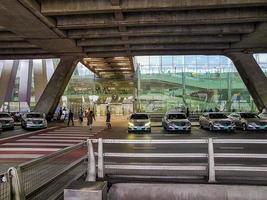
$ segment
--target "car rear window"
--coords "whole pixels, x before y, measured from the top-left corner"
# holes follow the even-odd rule
[[[26,118],[42,118],[44,117],[40,114],[28,114],[27,113]]]
[[[224,119],[228,117],[224,114],[222,113],[210,113],[209,115],[210,119]]]
[[[131,119],[148,119],[148,115],[144,114],[133,114],[132,116],[131,114]]]
[[[240,114],[242,118],[258,118],[258,116],[256,114],[252,113],[242,113]]]
[[[8,114],[0,114],[0,118],[9,118],[11,116]]]
[[[168,119],[186,119],[186,116],[183,114],[169,114]]]

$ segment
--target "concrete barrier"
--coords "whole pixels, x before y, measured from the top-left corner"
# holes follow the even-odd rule
[[[110,189],[108,195],[108,200],[267,200],[267,186],[247,186],[225,185],[197,184],[153,184],[131,183],[120,183],[112,185]]]

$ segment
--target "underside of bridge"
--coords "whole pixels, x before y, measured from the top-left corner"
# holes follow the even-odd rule
[[[260,99],[257,104],[259,108],[267,107],[267,94],[262,86],[267,85],[266,78],[259,69],[257,78],[258,84],[254,84],[255,78],[251,78],[249,69],[245,69],[246,62],[251,62],[249,66],[258,69],[257,63],[253,63],[252,53],[267,51],[267,0],[204,0],[200,1],[166,0],[158,1],[148,0],[45,0],[9,0],[0,2],[0,59],[50,58],[57,57],[62,58],[60,66],[68,62],[70,70],[76,61],[80,61],[99,76],[108,76],[107,74],[117,72],[127,74],[134,73],[133,56],[140,55],[225,55],[231,58],[237,67],[239,72],[253,97]],[[62,75],[64,81],[68,80],[69,74],[65,74],[63,69],[58,68],[58,73]],[[64,89],[64,84],[58,88]]]

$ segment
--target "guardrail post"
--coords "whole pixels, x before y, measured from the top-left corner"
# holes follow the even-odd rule
[[[21,182],[21,174],[20,169],[19,169],[12,167],[8,169],[8,174],[10,178],[11,186],[11,199],[14,200],[25,200],[24,189]]]
[[[100,178],[104,178],[104,165],[103,150],[103,142],[102,138],[99,138],[98,141],[98,177]]]
[[[209,169],[208,167],[209,175],[209,180],[207,180],[211,183],[215,182],[216,181],[215,178],[215,168],[214,153],[213,139],[211,138],[209,138],[208,141],[208,161]]]
[[[89,139],[87,140],[88,152],[87,151],[88,159],[88,163],[87,174],[86,181],[92,182],[96,181],[96,166],[94,152],[92,141],[93,140]]]

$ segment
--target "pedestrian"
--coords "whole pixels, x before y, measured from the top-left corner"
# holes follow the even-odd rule
[[[68,121],[68,127],[71,120],[72,123],[72,126],[74,126],[73,113],[71,109],[69,110]]]
[[[107,128],[111,128],[111,113],[107,107],[106,120],[106,126]]]
[[[57,120],[60,120],[63,113],[62,108],[61,106],[59,111]]]
[[[84,110],[80,109],[79,116],[80,123],[84,122],[83,121],[83,111]]]
[[[189,117],[190,111],[189,113],[189,108],[187,107],[186,113],[187,119]]]
[[[87,116],[87,125],[88,125],[90,130],[92,130],[93,119],[95,121],[96,121],[95,118],[94,112],[93,111],[89,111],[89,112]]]

